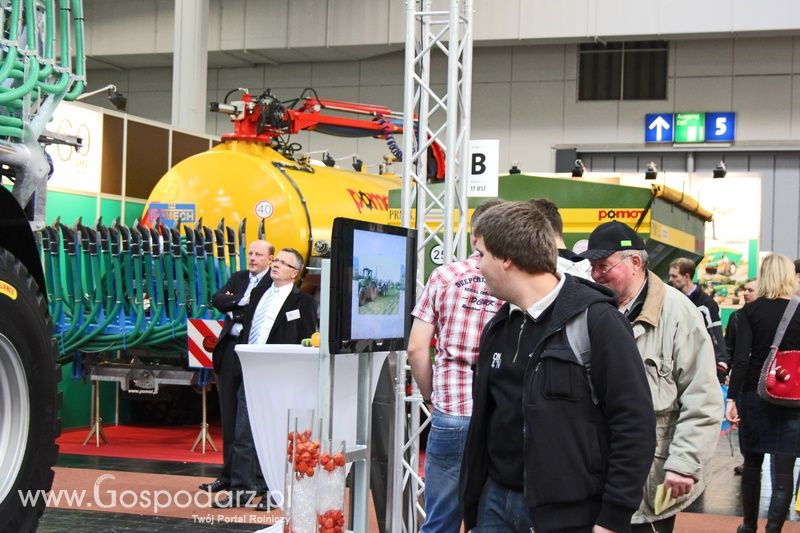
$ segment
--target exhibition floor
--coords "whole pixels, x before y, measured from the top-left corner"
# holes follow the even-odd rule
[[[239,531],[256,531],[270,525],[279,514],[242,510],[211,510],[201,501],[185,507],[176,494],[181,493],[187,498],[198,493],[197,484],[214,478],[219,466],[208,464],[171,461],[161,461],[62,454],[57,464],[54,489],[86,490],[87,500],[82,506],[70,505],[65,501],[46,510],[41,521],[39,532],[84,531],[88,533],[128,532]],[[733,475],[733,467],[740,462],[735,432],[731,437],[721,436],[716,453],[713,478],[703,497],[678,517],[676,528],[677,533],[732,533],[740,522],[739,478]],[[120,495],[126,490],[141,494],[161,489],[177,496],[172,506],[160,507],[155,513],[152,506],[142,506],[140,502],[120,497],[119,501],[112,502],[109,495],[115,491]],[[792,513],[792,520],[784,528],[785,533],[800,533],[797,513]],[[768,498],[768,480],[765,480],[761,510],[764,517]],[[376,520],[372,512],[370,533],[378,532]],[[93,492],[99,493],[99,498],[93,498]]]

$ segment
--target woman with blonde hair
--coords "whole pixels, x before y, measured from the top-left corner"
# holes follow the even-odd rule
[[[770,254],[763,260],[758,281],[758,299],[742,307],[737,325],[736,340],[725,416],[732,423],[738,423],[740,447],[744,460],[742,482],[743,524],[738,528],[737,533],[756,533],[761,481],[761,471],[764,454],[769,452],[774,467],[773,488],[768,511],[767,533],[780,533],[787,515],[793,494],[793,470],[795,459],[800,453],[800,409],[779,406],[762,400],[757,393],[757,385],[761,370],[788,302],[797,289],[793,262],[781,254]],[[795,313],[780,344],[780,350],[800,350],[800,315]]]

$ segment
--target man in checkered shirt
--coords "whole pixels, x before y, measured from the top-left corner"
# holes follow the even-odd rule
[[[434,408],[427,442],[425,466],[425,504],[426,520],[422,526],[421,533],[459,532],[462,519],[459,507],[458,495],[460,467],[472,409],[472,365],[477,362],[480,337],[483,328],[503,303],[488,294],[483,276],[477,266],[477,253],[469,258],[439,267],[433,271],[412,313],[415,318],[409,338],[408,355],[413,375],[424,398],[431,400]],[[485,201],[475,208],[471,221],[473,226],[481,214],[502,201],[496,198]],[[431,360],[429,349],[436,334],[435,365]]]

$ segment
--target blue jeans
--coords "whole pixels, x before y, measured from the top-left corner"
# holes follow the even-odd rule
[[[434,409],[426,448],[425,465],[425,506],[426,520],[420,529],[421,533],[459,532],[462,520],[458,497],[460,468],[467,435],[470,417],[449,415]]]
[[[479,501],[476,529],[475,533],[531,533],[532,527],[523,492],[514,490],[501,486],[488,476]]]

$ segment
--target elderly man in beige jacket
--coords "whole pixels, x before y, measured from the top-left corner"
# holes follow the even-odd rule
[[[685,508],[701,494],[710,478],[710,461],[716,446],[723,414],[721,392],[716,376],[713,346],[699,311],[682,293],[664,283],[647,268],[647,254],[643,240],[627,225],[614,221],[598,226],[590,235],[588,249],[581,255],[592,262],[592,279],[616,291],[619,301],[619,308],[630,320],[648,378],[657,421],[657,444],[651,469],[644,490],[644,497],[639,509],[632,518],[632,533],[668,533],[673,530],[676,514]],[[666,492],[677,500],[656,514],[656,495],[661,484]]]

